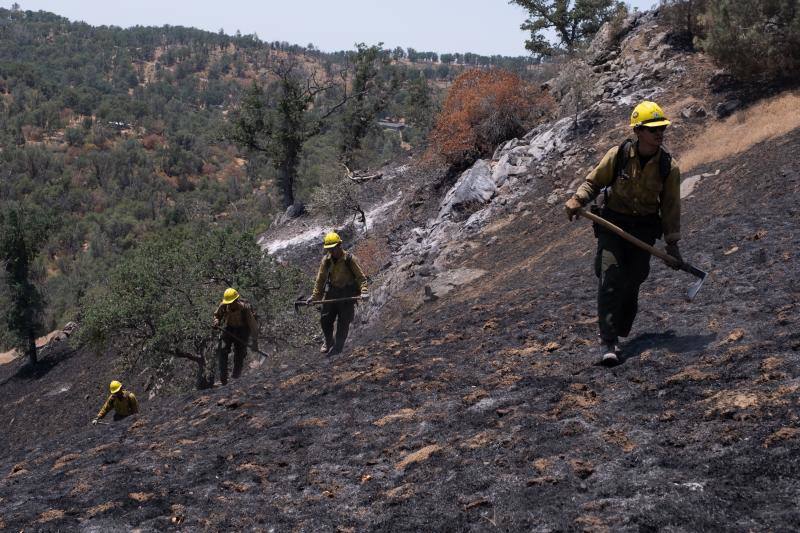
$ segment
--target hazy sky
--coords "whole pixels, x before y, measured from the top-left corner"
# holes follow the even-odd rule
[[[195,0],[17,0],[22,9],[50,11],[73,20],[81,20],[93,25],[114,25],[124,27],[139,25],[181,25],[216,31],[222,28],[231,35],[238,29],[244,34],[256,33],[260,39],[267,41],[279,40],[301,45],[313,44],[324,51],[351,49],[356,42],[375,44],[382,41],[385,47],[412,47],[420,51],[455,52],[471,51],[482,54],[525,55],[524,42],[527,35],[518,28],[525,19],[525,10],[504,0],[229,0],[225,1]],[[634,0],[627,3],[640,9],[649,9],[658,0]],[[3,1],[1,5],[9,9],[13,2]]]

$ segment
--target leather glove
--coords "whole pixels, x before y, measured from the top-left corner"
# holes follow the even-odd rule
[[[314,300],[313,301],[313,296],[312,298],[311,296],[306,299],[306,303],[307,305],[311,305]]]
[[[219,325],[219,320],[216,318],[214,318],[212,323],[213,327],[218,327]]]
[[[369,298],[369,294],[367,293],[362,293],[360,296],[362,300],[368,300]]]
[[[582,203],[575,197],[571,197],[565,204],[565,210],[568,217],[570,221],[571,221],[577,218],[579,212],[583,207]]]
[[[97,425],[98,423],[98,419],[96,418],[91,421],[92,425]]]
[[[669,264],[670,267],[676,270],[678,270],[683,263],[683,262],[677,243],[668,243],[665,247],[665,252],[669,255],[678,260],[678,263],[674,265],[673,264]]]

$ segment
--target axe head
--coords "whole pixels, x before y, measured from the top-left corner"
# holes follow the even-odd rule
[[[689,301],[693,300],[701,288],[708,275],[708,273],[697,268],[685,262],[680,268],[698,278],[698,280],[689,286],[687,297]]]
[[[299,314],[300,310],[299,312],[301,306],[306,306],[306,298],[301,295],[295,300],[294,305],[294,310],[296,314]]]

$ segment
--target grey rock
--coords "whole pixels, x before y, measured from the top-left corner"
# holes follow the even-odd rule
[[[711,77],[708,82],[709,88],[714,92],[723,92],[736,86],[736,80],[732,75],[722,70],[717,70]]]
[[[446,195],[442,203],[439,214],[439,220],[457,208],[473,203],[486,203],[495,195],[497,188],[487,161],[479,159],[472,167],[463,173]]]
[[[561,202],[561,196],[564,191],[563,189],[556,189],[550,194],[546,200],[547,205],[551,207]]]
[[[715,113],[718,118],[725,118],[730,115],[741,106],[741,101],[737,99],[734,99],[723,102],[720,102],[715,109]]]
[[[287,218],[296,218],[304,214],[306,211],[305,204],[298,202],[287,208],[285,214]]]

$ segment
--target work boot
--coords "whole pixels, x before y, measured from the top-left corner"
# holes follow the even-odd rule
[[[601,358],[601,364],[608,366],[613,366],[619,362],[618,356],[621,352],[621,349],[616,341],[610,341],[602,340],[600,350]]]

